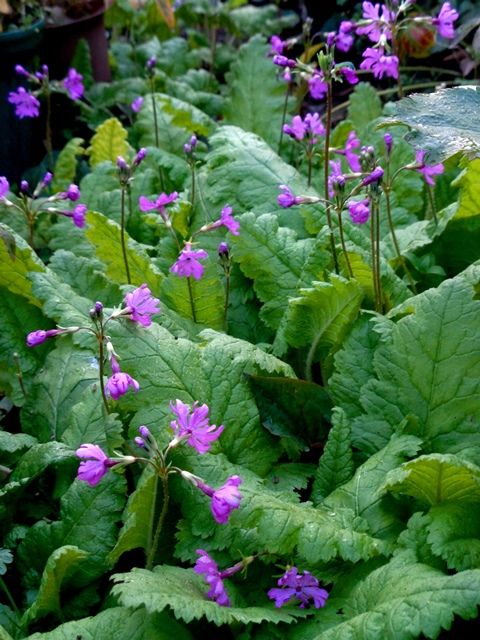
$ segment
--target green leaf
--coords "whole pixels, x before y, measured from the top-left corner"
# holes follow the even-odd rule
[[[13,481],[19,481],[25,479],[31,481],[43,473],[48,466],[67,460],[72,459],[74,455],[71,449],[58,442],[45,442],[47,443],[35,444],[21,457],[10,478]]]
[[[480,468],[476,465],[451,454],[432,454],[421,456],[390,472],[387,477],[383,489],[396,493],[408,494],[426,504],[437,505],[446,502],[467,503],[480,501]]]
[[[300,287],[310,285],[312,280],[317,279],[321,276],[329,261],[325,240],[317,242],[312,238],[298,240],[294,230],[284,227],[280,227],[277,218],[272,214],[265,214],[258,217],[251,213],[240,216],[241,234],[232,240],[232,254],[234,261],[239,263],[243,273],[254,281],[254,289],[258,297],[264,304],[260,316],[268,326],[277,329],[288,306],[289,299],[295,295]]]
[[[430,521],[427,526],[428,534],[427,541],[431,546],[432,552],[444,560],[448,568],[458,571],[480,567],[480,514],[478,509],[473,509],[470,503],[452,502],[430,508],[428,516]]]
[[[1,548],[0,551],[0,576],[5,574],[7,571],[7,565],[12,563],[13,561],[13,556],[10,550],[8,549]]]
[[[73,57],[70,64],[74,68],[83,75],[83,82],[86,89],[90,88],[94,82],[91,55],[89,43],[86,38],[80,38],[76,45]]]
[[[117,284],[125,284],[127,280],[121,247],[120,228],[116,223],[99,213],[90,211],[86,216],[87,228],[85,236],[95,249],[96,257],[106,265],[105,274]],[[138,286],[145,282],[149,285],[154,293],[159,291],[163,275],[155,268],[146,252],[142,250],[141,246],[126,235],[127,255],[132,284]]]
[[[274,66],[267,54],[270,48],[263,36],[257,35],[238,49],[237,57],[227,77],[228,95],[225,106],[224,118],[227,123],[235,125],[260,136],[267,142],[276,149],[279,142],[283,116],[283,112],[287,83],[277,77]]]
[[[208,137],[213,133],[216,125],[205,113],[188,103],[161,93],[154,93],[157,116],[159,143],[156,145],[155,134],[155,123],[151,96],[147,96],[141,111],[138,115],[134,126],[134,130],[139,140],[139,146],[156,146],[167,151],[184,157],[183,145],[193,133]]]
[[[127,140],[128,133],[117,118],[109,118],[97,127],[95,135],[92,137],[91,144],[87,151],[90,156],[90,164],[94,166],[100,163],[108,160],[115,164],[118,156],[126,157],[128,153],[129,148]]]
[[[60,592],[63,584],[84,560],[88,554],[84,551],[75,546],[69,545],[65,545],[55,550],[49,558],[43,572],[39,589],[36,599],[33,603],[25,612],[22,618],[22,624],[27,625],[49,613],[53,613],[61,617],[61,611]]]
[[[370,83],[362,82],[356,85],[349,99],[348,118],[352,123],[353,127],[360,138],[365,135],[366,130],[372,127],[372,123],[375,119],[380,117],[382,113],[382,108],[381,101],[374,87]]]
[[[0,224],[0,231],[4,231],[9,233],[14,238],[15,244],[14,248],[7,247],[5,243],[0,241],[0,285],[13,293],[24,297],[33,304],[39,306],[37,300],[32,294],[32,287],[27,275],[30,271],[44,271],[45,267],[41,261],[32,250],[25,240],[16,234],[9,228],[5,225]]]
[[[332,427],[329,433],[326,445],[315,475],[311,498],[315,504],[319,503],[335,489],[349,480],[352,476],[354,469],[351,446],[351,427],[343,409],[335,408],[332,413]]]
[[[361,402],[367,414],[356,419],[353,424],[353,443],[365,451],[377,450],[382,447],[401,421],[408,416],[412,416],[410,431],[423,439],[425,451],[456,453],[464,449],[480,446],[477,423],[473,418],[479,412],[480,370],[480,351],[475,336],[480,303],[472,299],[473,289],[469,282],[460,277],[442,283],[437,289],[431,289],[410,300],[405,307],[410,314],[389,325],[389,333],[384,335],[385,341],[375,352],[374,367],[377,378],[369,381],[361,389]],[[469,433],[468,438],[458,436]]]
[[[66,191],[70,184],[74,182],[77,168],[77,156],[84,155],[85,152],[83,147],[84,141],[82,138],[75,137],[68,142],[59,154],[56,160],[54,170],[54,177],[52,183],[52,189],[55,193],[61,191]]]
[[[470,162],[466,168],[458,177],[455,182],[456,186],[460,186],[460,194],[457,211],[453,219],[456,220],[477,216],[480,208],[480,188],[479,184],[480,174],[480,159],[475,159]]]
[[[78,570],[75,581],[77,587],[87,584],[103,574],[108,567],[107,555],[115,545],[118,532],[117,524],[120,519],[125,500],[125,479],[111,471],[97,486],[91,487],[85,482],[75,481],[61,498],[60,519],[52,523],[42,520],[29,529],[26,536],[18,548],[18,557],[21,567],[28,568],[29,574],[39,580],[51,553],[56,549],[65,545],[73,545],[88,553]]]
[[[123,553],[135,549],[144,549],[146,554],[152,543],[152,533],[153,519],[156,507],[158,475],[150,465],[143,470],[136,487],[129,497],[123,516],[124,523],[115,546],[109,555],[109,560],[113,566]]]
[[[292,346],[297,347],[309,346],[313,362],[319,350],[327,351],[337,350],[342,343],[346,334],[358,315],[363,297],[363,290],[355,280],[346,280],[340,276],[332,274],[329,282],[312,282],[311,288],[300,288],[298,297],[290,298],[282,330],[288,343]]]
[[[218,267],[210,259],[205,265],[205,272],[200,280],[190,279],[190,285],[187,278],[171,273],[164,279],[160,292],[160,296],[174,311],[187,318],[194,319],[191,299],[189,291],[191,291],[195,313],[195,322],[206,325],[214,329],[221,329],[223,325],[225,296],[224,286],[220,279]]]
[[[388,121],[391,125],[399,123],[408,125],[411,131],[406,138],[417,148],[428,152],[427,161],[436,162],[444,160],[458,153],[473,156],[478,153],[480,146],[480,129],[477,123],[480,110],[480,93],[477,87],[438,88],[434,93],[425,94],[419,93],[408,97],[396,103],[396,115]]]
[[[172,609],[175,616],[187,622],[204,617],[209,621],[217,625],[239,623],[258,623],[265,621],[276,623],[284,622],[289,624],[296,619],[291,612],[278,611],[269,605],[262,607],[221,607],[215,602],[207,600],[206,595],[208,588],[204,581],[202,576],[197,576],[192,569],[186,569],[165,565],[154,567],[153,572],[142,569],[133,569],[130,573],[113,575],[113,579],[115,583],[112,592],[123,605],[134,608],[144,605],[149,613],[161,612],[168,606]]]
[[[107,608],[95,616],[65,623],[53,630],[45,633],[34,633],[25,640],[71,640],[75,639],[90,640],[98,640],[110,638],[117,640],[170,640],[174,638],[178,640],[192,640],[190,633],[177,622],[165,614],[149,614],[143,608],[135,611],[131,609],[122,607]]]
[[[82,394],[85,388],[98,381],[98,364],[90,351],[74,349],[69,337],[63,337],[49,354],[45,362],[45,366],[36,377],[29,396],[22,409],[22,424],[25,432],[34,435],[41,441],[60,438],[68,423],[68,417],[74,405],[81,400]],[[100,391],[97,389],[97,402],[101,403]]]
[[[394,558],[387,564],[373,571],[363,579],[348,581],[344,589],[335,597],[330,598],[315,622],[298,625],[290,637],[295,640],[343,640],[347,638],[357,640],[411,640],[422,635],[428,638],[436,638],[442,629],[450,629],[455,615],[468,619],[477,617],[477,606],[480,602],[480,570],[465,571],[453,576],[449,576],[427,565],[413,562],[409,554],[403,553]],[[333,617],[335,610],[340,608],[343,612]]]

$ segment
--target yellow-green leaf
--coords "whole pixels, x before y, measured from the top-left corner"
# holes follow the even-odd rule
[[[117,118],[110,118],[98,126],[95,134],[92,139],[88,152],[90,156],[90,164],[93,166],[105,161],[109,161],[116,162],[117,156],[126,156],[128,152],[129,148],[127,140],[128,133]]]

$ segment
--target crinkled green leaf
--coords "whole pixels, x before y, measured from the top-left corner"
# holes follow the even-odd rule
[[[84,640],[98,640],[110,638],[117,640],[170,640],[174,637],[178,640],[192,640],[190,633],[182,626],[172,618],[165,614],[149,614],[143,608],[133,612],[131,608],[118,607],[106,609],[95,616],[65,623],[53,630],[43,633],[39,632],[28,636],[27,640],[73,640],[74,638]]]
[[[38,593],[34,602],[25,612],[22,618],[22,623],[27,625],[49,613],[53,613],[61,617],[61,610],[60,593],[62,585],[84,560],[88,554],[84,551],[75,546],[69,545],[65,545],[55,550],[49,558],[43,572]]]
[[[5,225],[0,224],[0,231],[4,231],[9,233],[13,237],[15,244],[14,248],[9,248],[4,242],[0,241],[0,285],[16,295],[20,295],[24,297],[33,304],[39,306],[38,302],[32,292],[32,287],[27,274],[32,271],[44,271],[45,268],[43,264],[23,238],[22,238]]]
[[[54,176],[52,182],[52,190],[55,192],[66,191],[71,183],[75,180],[77,165],[77,157],[84,154],[84,150],[83,145],[85,141],[81,138],[75,137],[68,141],[68,142],[59,154],[56,160],[54,170]]]
[[[128,133],[119,120],[113,117],[106,120],[96,128],[96,132],[91,140],[91,144],[87,151],[90,157],[90,164],[94,166],[102,162],[109,161],[115,164],[118,156],[126,157],[128,153],[129,148],[127,140]]]
[[[365,82],[361,82],[355,86],[354,90],[350,96],[349,101],[348,118],[351,122],[355,130],[361,138],[364,134],[366,129],[371,127],[372,121],[381,116],[382,110],[381,100],[374,87],[370,84]]]
[[[238,56],[227,76],[228,96],[226,101],[224,118],[226,122],[240,127],[246,131],[250,131],[257,134],[276,149],[279,143],[287,83],[277,77],[276,70],[267,54],[270,48],[262,36],[256,35],[238,50]]]
[[[206,597],[207,586],[204,582],[203,577],[195,574],[192,569],[184,569],[172,566],[163,565],[155,567],[153,572],[142,569],[134,569],[128,573],[114,575],[115,586],[112,591],[122,604],[134,608],[142,605],[151,613],[163,611],[167,606],[171,608],[175,616],[187,622],[203,617],[217,625],[237,623],[258,623],[265,621],[276,623],[282,622],[291,623],[296,619],[291,612],[277,611],[266,602],[266,606],[244,607],[221,607],[215,602],[209,601]]]
[[[314,502],[318,504],[336,488],[350,480],[354,470],[351,446],[351,427],[343,409],[335,408],[332,413],[332,427],[329,433],[326,445],[315,474],[311,498]]]
[[[471,156],[478,155],[480,148],[480,130],[477,124],[476,114],[480,113],[480,94],[477,87],[438,88],[434,93],[415,94],[397,102],[395,116],[389,120],[394,124],[399,123],[408,125],[411,130],[407,137],[416,148],[428,151],[428,161],[435,162],[444,160],[459,152]]]
[[[404,464],[400,467],[389,472],[384,485],[384,489],[396,493],[406,494],[416,498],[422,502],[432,505],[437,505],[445,502],[468,503],[475,503],[480,501],[480,467],[451,454],[432,454],[421,456]]]
[[[427,527],[428,534],[427,541],[431,546],[432,552],[441,557],[445,562],[448,568],[458,571],[469,569],[480,568],[480,513],[477,509],[473,509],[470,503],[453,502],[431,507],[428,516],[430,521]]]
[[[450,629],[455,615],[468,619],[477,617],[477,607],[480,602],[480,570],[465,571],[458,574],[449,576],[427,565],[413,562],[410,555],[404,553],[394,558],[387,564],[373,571],[365,578],[357,581],[351,580],[337,596],[330,599],[315,621],[299,624],[289,636],[293,640],[377,640],[411,640],[422,635],[428,638],[436,638],[442,629]],[[339,608],[343,611],[333,618],[334,611]]]

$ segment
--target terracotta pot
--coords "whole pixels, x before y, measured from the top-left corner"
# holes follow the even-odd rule
[[[71,63],[79,39],[85,39],[88,43],[91,55],[93,76],[96,81],[108,82],[112,79],[108,59],[108,45],[104,22],[105,7],[103,7],[90,15],[75,19],[67,19],[61,24],[46,24],[44,42],[42,53],[42,61],[48,64],[52,78],[59,79],[65,77]]]

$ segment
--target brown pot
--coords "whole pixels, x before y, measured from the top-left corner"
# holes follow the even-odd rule
[[[94,81],[107,82],[111,81],[111,73],[108,58],[108,43],[104,23],[105,6],[91,14],[77,19],[65,18],[62,24],[46,24],[42,60],[48,64],[51,77],[58,79],[64,78],[71,64],[77,44],[81,38],[85,39],[89,45],[91,56]]]

